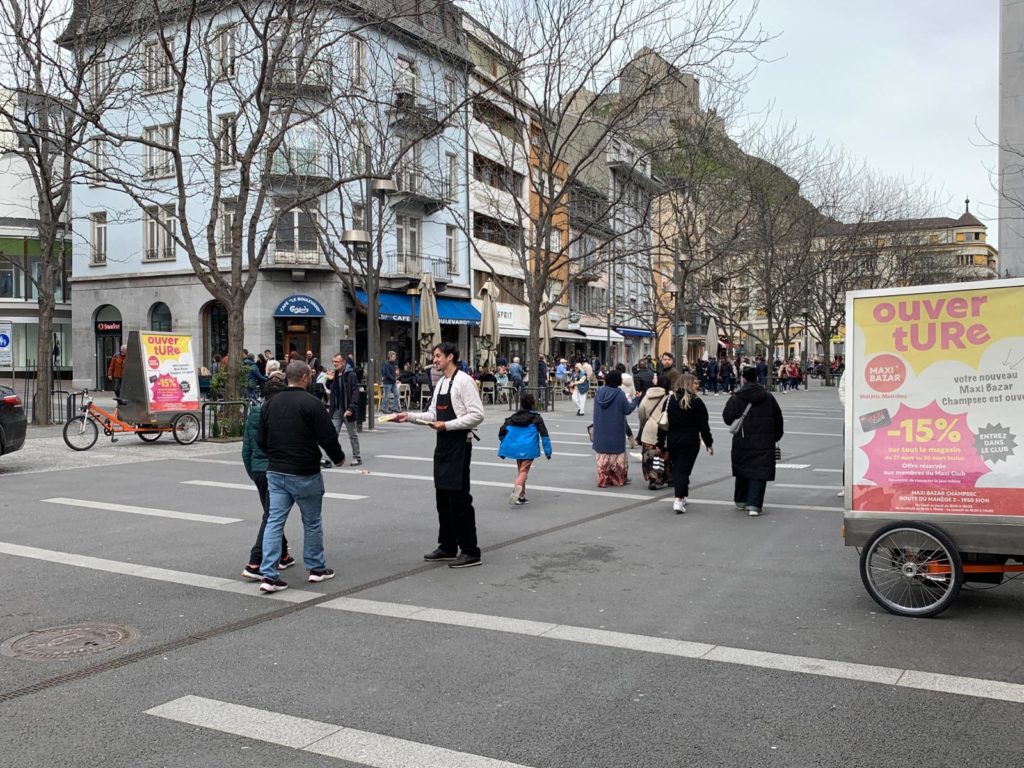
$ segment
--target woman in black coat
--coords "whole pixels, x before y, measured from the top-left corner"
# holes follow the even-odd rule
[[[699,386],[697,378],[690,373],[679,375],[676,382],[678,388],[669,399],[666,409],[669,423],[667,429],[659,429],[658,447],[663,449],[667,446],[671,460],[672,476],[675,493],[673,508],[677,514],[685,513],[690,475],[698,455],[702,441],[709,454],[713,454],[713,439],[709,426],[708,410],[697,393]]]
[[[740,418],[749,404],[750,408],[743,420],[741,429],[733,437],[731,454],[732,472],[735,479],[734,499],[737,509],[746,510],[750,516],[757,516],[761,513],[767,482],[775,479],[775,446],[784,434],[782,412],[775,398],[757,383],[757,368],[749,367],[743,370],[742,375],[744,382],[743,387],[731,396],[723,411],[723,420],[728,426]]]

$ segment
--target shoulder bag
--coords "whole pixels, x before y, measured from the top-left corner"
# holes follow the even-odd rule
[[[729,431],[732,435],[736,435],[741,432],[743,423],[753,404],[749,402],[740,417],[727,427]]]

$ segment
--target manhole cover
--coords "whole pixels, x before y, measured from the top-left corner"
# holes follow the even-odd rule
[[[104,652],[113,648],[131,643],[139,637],[139,631],[133,627],[110,624],[78,624],[66,626],[39,629],[10,638],[0,646],[0,654],[14,658],[38,661],[65,660]]]

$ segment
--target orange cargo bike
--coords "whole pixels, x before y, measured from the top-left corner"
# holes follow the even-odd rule
[[[191,412],[182,412],[175,415],[167,422],[157,421],[139,423],[122,420],[118,414],[119,407],[129,403],[121,398],[115,398],[115,407],[112,414],[94,403],[87,390],[82,390],[83,402],[80,415],[74,417],[64,425],[63,438],[68,447],[79,452],[93,448],[101,431],[115,443],[119,434],[136,434],[143,442],[154,442],[167,432],[181,445],[189,445],[195,442],[200,434],[200,422],[198,416]]]

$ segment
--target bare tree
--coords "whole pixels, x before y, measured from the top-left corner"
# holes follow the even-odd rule
[[[67,254],[72,189],[77,175],[73,160],[82,146],[88,120],[76,107],[86,96],[86,75],[94,61],[83,48],[62,49],[56,39],[70,19],[66,4],[52,0],[5,0],[0,6],[0,118],[16,138],[14,153],[22,160],[33,189],[39,241],[39,272],[28,275],[38,299],[38,319],[36,353],[37,373],[34,396],[33,419],[36,424],[50,423],[50,395],[53,372],[50,366],[53,332],[53,320],[57,289],[62,280]],[[0,254],[0,258],[10,262],[13,254]]]
[[[536,358],[541,319],[563,300],[570,281],[607,275],[600,287],[624,318],[650,318],[650,199],[656,188],[651,173],[654,158],[672,145],[661,125],[692,106],[692,99],[676,99],[691,85],[692,73],[725,80],[733,76],[734,58],[754,55],[765,36],[752,28],[752,14],[731,0],[620,0],[596,4],[583,0],[499,0],[469,9],[478,19],[487,19],[488,29],[479,33],[491,72],[473,104],[474,118],[483,129],[481,138],[499,150],[499,176],[516,181],[520,175],[529,186],[527,194],[510,194],[498,184],[492,207],[504,212],[492,225],[523,277],[521,291],[501,277],[507,270],[495,269],[495,255],[477,250],[477,256],[495,273],[502,293],[526,304],[529,316],[528,359]],[[476,234],[476,222],[465,222],[466,230]]]
[[[141,218],[147,235],[143,260],[173,259],[180,248],[201,283],[227,311],[229,362],[228,396],[240,394],[245,307],[257,283],[260,267],[270,258],[298,266],[319,259],[315,220],[324,215],[323,197],[351,178],[323,148],[326,129],[343,130],[349,105],[361,97],[334,85],[345,78],[351,28],[346,21],[316,5],[272,0],[228,0],[214,4],[190,0],[169,13],[154,0],[150,0],[126,36],[106,40],[100,55],[120,65],[106,75],[117,84],[93,121],[91,140],[101,148],[83,159],[95,181],[120,192],[125,205],[119,216]],[[75,29],[73,33],[85,38],[88,29]],[[155,30],[146,21],[161,18]]]

